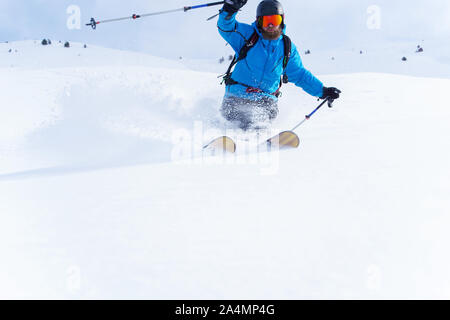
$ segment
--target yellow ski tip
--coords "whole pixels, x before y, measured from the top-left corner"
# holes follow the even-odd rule
[[[300,144],[300,142],[299,138],[294,132],[290,131],[285,131],[267,140],[267,144],[272,148],[280,148],[278,149],[287,148],[298,148]]]
[[[205,146],[204,149],[211,148],[225,151],[231,153],[235,153],[236,149],[236,145],[234,141],[230,138],[226,136],[224,136],[216,139],[215,139]]]

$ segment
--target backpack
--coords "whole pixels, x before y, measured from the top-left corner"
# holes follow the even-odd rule
[[[248,88],[252,92],[266,92],[260,89],[252,87],[242,83],[240,83],[232,79],[232,70],[235,65],[240,61],[245,59],[250,49],[251,49],[255,46],[259,39],[259,34],[255,31],[253,34],[241,49],[238,55],[235,55],[226,73],[224,74],[222,83],[225,83],[225,85],[234,85],[238,84]],[[283,83],[288,83],[289,81],[286,71],[287,66],[290,59],[291,53],[292,44],[291,39],[287,36],[283,34],[284,51],[283,68],[283,73],[278,90],[273,93],[268,93],[277,97],[277,98],[281,96],[280,90]]]

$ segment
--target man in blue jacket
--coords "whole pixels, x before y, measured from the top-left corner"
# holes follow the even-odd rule
[[[236,53],[236,57],[224,78],[226,86],[226,91],[221,109],[221,113],[228,121],[235,122],[244,130],[251,128],[275,119],[279,113],[277,103],[282,83],[292,82],[311,95],[324,99],[329,98],[333,100],[339,98],[340,91],[335,88],[327,88],[313,75],[304,68],[299,54],[295,46],[285,34],[284,11],[281,3],[276,0],[265,0],[260,3],[257,10],[257,20],[251,25],[237,22],[235,18],[238,11],[246,4],[248,0],[226,0],[223,8],[220,12],[218,24],[219,33],[229,43]],[[235,64],[234,71],[230,71]]]

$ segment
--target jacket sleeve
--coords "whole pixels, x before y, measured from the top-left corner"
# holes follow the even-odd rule
[[[304,68],[301,58],[295,46],[296,45],[292,45],[292,51],[290,60],[286,69],[286,73],[288,77],[290,82],[294,83],[296,86],[301,87],[304,91],[313,96],[319,97],[323,95],[323,86],[322,82],[315,77],[311,72]]]
[[[221,10],[219,17],[218,24],[218,29],[221,36],[229,43],[236,53],[239,53],[241,48],[243,47],[247,39],[249,39],[253,33],[253,27],[250,25],[242,23],[236,21],[236,17],[237,13],[230,15],[226,11]]]

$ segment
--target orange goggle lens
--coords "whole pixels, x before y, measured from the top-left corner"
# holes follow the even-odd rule
[[[271,24],[274,26],[278,26],[282,24],[283,20],[283,17],[280,15],[272,15],[270,16],[263,16],[262,19],[262,25],[265,29],[266,28]]]

